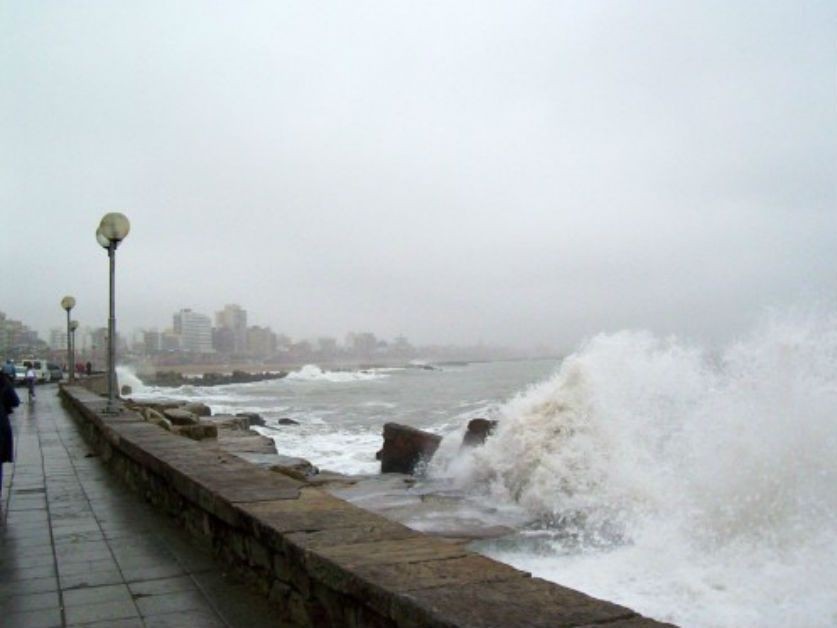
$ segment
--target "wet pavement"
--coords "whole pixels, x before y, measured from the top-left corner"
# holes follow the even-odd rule
[[[173,523],[119,483],[85,444],[72,418],[58,399],[56,385],[38,387],[36,400],[30,405],[24,399],[12,416],[16,445],[16,463],[4,465],[0,520],[0,624],[5,628],[53,626],[143,627],[258,627],[281,625],[275,609],[245,586],[224,575],[224,567]]]

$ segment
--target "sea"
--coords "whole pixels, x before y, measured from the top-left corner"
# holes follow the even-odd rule
[[[274,439],[279,453],[306,458],[319,468],[350,474],[378,474],[383,424],[392,420],[443,435],[442,445],[414,489],[425,495],[460,496],[460,520],[489,519],[508,528],[502,536],[472,543],[475,550],[538,576],[627,606],[656,619],[694,627],[837,627],[837,313],[786,313],[767,316],[749,332],[720,348],[639,331],[623,331],[592,336],[565,358],[336,371],[310,364],[276,381],[214,387],[157,388],[144,385],[126,366],[119,369],[120,383],[132,385],[135,399],[195,399],[209,404],[214,413],[258,412],[268,424],[258,430]],[[481,448],[460,448],[467,421],[478,416],[499,420],[498,428]],[[439,512],[418,508],[409,524],[423,530]],[[279,425],[280,418],[294,419],[299,425]]]

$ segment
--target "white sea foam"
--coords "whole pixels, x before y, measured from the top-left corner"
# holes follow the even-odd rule
[[[278,451],[285,455],[307,458],[321,469],[350,474],[368,474],[377,473],[380,469],[380,463],[376,460],[374,455],[381,445],[380,431],[374,430],[352,430],[336,428],[321,419],[309,417],[306,422],[295,426],[270,426],[266,428],[256,427],[257,431],[274,439]],[[301,416],[296,420],[304,420]]]
[[[486,552],[540,575],[625,604],[650,615],[689,626],[831,626],[837,624],[837,431],[837,316],[827,313],[774,316],[747,338],[714,356],[694,346],[636,331],[598,336],[564,361],[555,377],[522,393],[500,410],[501,425],[484,446],[456,458],[444,447],[430,472],[453,478],[461,488],[524,507],[540,520],[537,544],[521,536],[516,544],[488,544]]]
[[[132,393],[138,393],[142,394],[145,390],[145,385],[137,376],[133,367],[127,366],[116,366],[117,383],[120,390],[123,385],[127,385],[131,387]]]
[[[292,381],[320,382],[343,383],[374,380],[385,378],[389,376],[381,370],[383,369],[352,371],[324,371],[318,365],[308,364],[301,368],[300,370],[289,373],[285,379]]]

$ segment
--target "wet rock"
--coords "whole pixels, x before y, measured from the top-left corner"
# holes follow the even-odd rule
[[[250,422],[247,417],[220,414],[222,415],[204,416],[200,418],[201,423],[215,424],[219,429],[226,430],[233,430],[248,431]]]
[[[151,423],[168,431],[172,431],[173,427],[171,422],[158,412],[154,410],[148,409],[145,414],[146,420]]]
[[[265,422],[263,418],[260,414],[253,412],[245,412],[241,413],[238,413],[234,416],[239,417],[245,417],[249,419],[250,426],[264,426]]]
[[[222,430],[219,434],[219,443],[224,450],[234,454],[245,453],[276,454],[276,446],[271,438],[248,431],[226,430]]]
[[[186,385],[199,386],[214,386],[241,383],[247,383],[284,378],[288,372],[268,372],[252,373],[236,370],[230,374],[214,373],[209,372],[197,377],[184,375],[178,372],[172,371],[167,372],[159,371],[152,375],[146,375],[142,380],[147,384],[156,386],[173,387],[178,387]]]
[[[381,473],[403,473],[410,474],[414,472],[419,464],[424,464],[430,460],[441,442],[440,436],[408,426],[394,423],[386,423],[383,430],[384,443],[381,452]]]
[[[279,455],[279,463],[270,467],[270,471],[278,472],[298,480],[305,480],[318,474],[319,470],[306,459],[284,456]]]
[[[299,425],[299,422],[296,421],[292,419],[288,418],[284,417],[286,418],[280,418],[277,423],[280,425]]]
[[[175,425],[173,428],[173,432],[191,439],[198,441],[208,439],[217,439],[218,435],[217,426],[211,424],[201,423],[200,424],[188,425]]]
[[[183,407],[183,401],[169,400],[171,401],[165,401],[149,402],[143,401],[140,405],[149,408],[154,409],[161,413],[165,410],[170,409],[177,409]]]
[[[497,425],[497,421],[490,420],[483,418],[476,418],[469,421],[466,432],[463,438],[462,447],[470,447],[482,445],[486,439],[493,431]]]
[[[192,413],[181,409],[167,409],[163,411],[164,417],[168,419],[173,425],[178,426],[197,425],[199,421],[198,417]]]
[[[131,386],[127,385],[123,385],[120,390],[122,396],[127,396],[132,394],[132,390]]]
[[[211,416],[212,412],[209,406],[203,403],[197,402],[191,402],[184,405],[181,409],[194,414],[200,417],[204,417]]]

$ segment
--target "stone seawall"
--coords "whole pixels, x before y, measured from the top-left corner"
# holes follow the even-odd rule
[[[209,544],[238,574],[276,602],[289,626],[447,627],[596,626],[635,628],[666,625],[643,617],[629,609],[550,583],[472,552],[459,545],[425,535],[371,513],[296,480],[258,467],[238,458],[165,431],[129,411],[113,416],[103,415],[106,400],[81,386],[62,386],[61,395],[73,410],[83,434],[102,459],[131,489],[170,514],[186,529]]]

